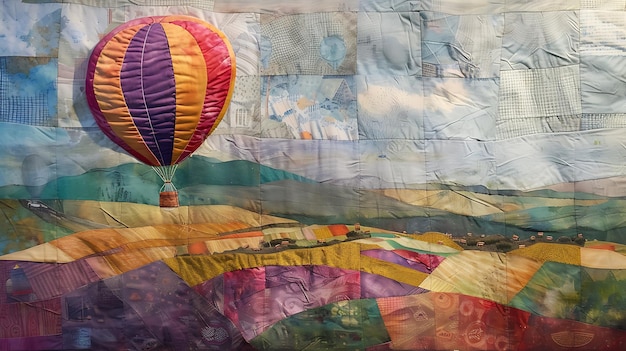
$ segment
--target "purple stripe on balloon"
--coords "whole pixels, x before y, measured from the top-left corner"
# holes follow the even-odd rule
[[[120,76],[122,90],[132,118],[146,144],[160,162],[161,165],[170,165],[172,161],[173,137],[175,129],[176,107],[176,91],[173,67],[167,37],[161,24],[156,23],[141,28],[131,41],[124,58]]]

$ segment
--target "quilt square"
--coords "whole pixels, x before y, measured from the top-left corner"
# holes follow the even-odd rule
[[[498,77],[500,69],[500,53],[501,49],[504,18],[501,14],[489,15],[456,16],[438,12],[424,11],[420,13],[422,19],[421,26],[422,42],[422,72],[424,77],[444,77],[483,78]]]
[[[359,74],[404,75],[421,75],[421,50],[420,17],[418,12],[387,12],[383,13],[371,12],[359,12],[358,40],[358,52],[357,67]]]
[[[261,50],[261,74],[268,75],[302,74],[309,75],[324,75],[328,74],[347,75],[356,73],[356,27],[357,15],[353,12],[336,12],[332,13],[319,13],[295,15],[276,15],[262,14],[260,18],[261,34],[260,44]]]
[[[505,14],[505,29],[502,41],[502,55],[501,70],[530,69],[547,68],[579,64],[578,50],[579,44],[579,17],[578,12],[554,12],[536,13],[513,12]]]
[[[380,75],[376,76],[356,76],[358,96],[358,122],[360,139],[424,139],[424,127],[423,114],[424,102],[422,80],[405,76],[389,76]],[[395,122],[390,123],[391,119]]]

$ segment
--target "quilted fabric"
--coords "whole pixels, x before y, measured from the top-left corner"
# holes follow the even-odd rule
[[[289,0],[96,0],[5,0],[0,7],[0,320],[0,350],[607,350],[626,350],[626,236],[626,173],[623,167],[626,119],[626,3],[622,0],[421,0]],[[176,184],[179,207],[159,207],[162,180]],[[178,165],[177,173],[155,174],[149,166]]]

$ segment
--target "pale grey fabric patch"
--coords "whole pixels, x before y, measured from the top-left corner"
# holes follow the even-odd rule
[[[423,118],[424,100],[421,79],[407,76],[389,76],[380,75],[376,76],[356,76],[357,88],[359,139],[424,139]]]
[[[586,56],[581,56],[580,72],[582,101],[582,111],[585,113],[626,113],[626,56]]]
[[[502,61],[501,70],[546,68],[571,65],[579,62],[578,52],[579,42],[579,17],[577,12],[549,12],[545,13],[505,13],[505,29],[502,41]]]
[[[498,95],[499,88],[497,79],[473,79],[441,78],[424,78],[424,134],[426,139],[494,140],[496,136],[495,126],[497,117]]]
[[[421,10],[421,4],[424,0],[360,0],[360,6],[359,10],[366,12],[406,12],[411,11],[415,12]]]
[[[421,20],[423,75],[433,77],[486,78],[499,77],[503,26],[504,20],[503,15],[479,15],[457,16],[434,12],[420,12]]]
[[[427,11],[434,11],[457,15],[482,14],[499,14],[503,12],[505,8],[505,4],[511,2],[504,0],[422,0],[420,10]]]
[[[278,14],[314,13],[331,12],[342,12],[357,11],[359,7],[359,0],[317,0],[313,1],[307,0],[292,0],[288,1],[280,0],[215,0],[214,11],[226,13],[241,12],[267,13]]]

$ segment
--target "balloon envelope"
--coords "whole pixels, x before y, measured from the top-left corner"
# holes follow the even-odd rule
[[[139,160],[153,166],[164,166],[175,165],[195,151],[217,126],[227,109],[235,82],[235,60],[233,51],[225,35],[211,25],[196,18],[187,16],[159,16],[140,18],[126,23],[113,30],[96,45],[89,59],[86,81],[86,93],[89,106],[98,125],[109,138]]]

